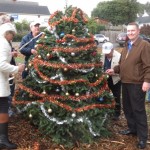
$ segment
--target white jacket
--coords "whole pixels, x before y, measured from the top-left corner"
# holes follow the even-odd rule
[[[114,66],[118,65],[120,58],[121,54],[115,50],[113,50],[113,55],[111,63],[111,68],[114,68]],[[120,79],[119,74],[114,74],[116,75],[112,75],[113,84],[115,85],[117,83],[119,83],[117,82],[121,80]],[[104,53],[102,56],[102,59],[101,59],[104,65],[105,55]]]
[[[10,74],[14,74],[18,72],[18,66],[11,65],[10,63],[12,56],[11,51],[11,47],[7,40],[2,36],[0,36],[0,97],[6,97],[10,95],[10,91],[9,80],[8,82],[9,76]]]

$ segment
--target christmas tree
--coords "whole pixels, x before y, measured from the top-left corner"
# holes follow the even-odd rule
[[[18,85],[18,89],[15,95],[14,102],[19,112],[30,119],[31,122],[39,128],[43,135],[48,135],[56,142],[65,145],[73,144],[77,141],[89,143],[93,141],[96,137],[107,135],[107,124],[111,113],[114,106],[114,102],[112,94],[107,85],[107,76],[103,74],[102,68],[101,55],[97,53],[97,49],[93,35],[88,32],[87,26],[87,21],[82,10],[71,6],[66,9],[64,13],[61,11],[57,11],[50,16],[48,23],[49,27],[45,29],[43,34],[37,42],[36,48],[38,55],[31,58],[26,69],[29,69],[29,76]]]

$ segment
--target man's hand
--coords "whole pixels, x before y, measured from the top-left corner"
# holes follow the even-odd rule
[[[13,51],[12,53],[11,51],[12,57],[17,57],[18,56],[18,52],[17,51]]]
[[[145,92],[149,90],[150,88],[150,83],[146,82],[144,82],[142,88],[143,91]]]
[[[22,72],[25,68],[25,64],[18,64],[19,70],[17,71]]]
[[[34,55],[38,54],[36,53],[38,52],[34,49],[31,49],[31,53]]]
[[[114,75],[114,69],[108,69],[104,72],[109,75]]]

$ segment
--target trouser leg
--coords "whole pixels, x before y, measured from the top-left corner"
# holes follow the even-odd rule
[[[9,122],[8,109],[9,105],[8,104],[8,97],[0,97],[0,149],[4,148],[11,149],[16,149],[17,147],[17,145],[12,143],[8,140],[8,120]]]
[[[116,104],[115,107],[115,116],[118,117],[120,115],[121,111],[121,102],[120,98],[121,94],[121,81],[117,82],[119,83],[113,84],[112,77],[109,77],[108,80],[108,85],[112,92],[115,99]]]
[[[132,92],[132,89],[130,89],[128,84],[122,83],[122,101],[124,114],[126,118],[128,127],[132,132],[137,132],[136,125],[134,118],[134,114],[132,108],[130,97],[129,95],[131,95],[128,93]]]
[[[120,116],[121,112],[121,102],[120,98],[121,90],[121,82],[117,82],[119,83],[115,84],[113,89],[112,90],[113,96],[114,94],[116,104],[115,107],[115,114],[116,116]]]
[[[126,94],[130,95],[128,97],[129,100],[127,100],[127,97],[126,95],[126,99],[122,100],[124,101],[124,105],[125,115],[126,116],[129,128],[134,129],[132,128],[136,129],[137,133],[138,136],[140,140],[142,140],[146,141],[148,137],[148,132],[147,117],[145,107],[145,96],[146,92],[143,92],[142,89],[142,85],[138,84],[126,84],[126,86],[128,93],[126,93]],[[122,95],[125,97],[125,93]],[[127,101],[129,102],[127,104],[126,100]]]

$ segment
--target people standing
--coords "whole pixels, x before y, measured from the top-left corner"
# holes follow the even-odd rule
[[[120,100],[121,92],[121,83],[120,79],[119,74],[112,74],[114,75],[109,75],[108,80],[107,78],[108,84],[108,85],[113,94],[114,98],[115,98],[115,102],[116,102],[114,115],[113,120],[118,120],[121,113],[121,98]],[[120,56],[121,54],[115,50],[112,43],[111,42],[107,42],[102,45],[102,54],[105,54],[103,55],[102,56],[102,61],[104,65],[103,68],[104,68],[104,72],[108,69],[112,68],[116,65],[118,65],[120,58]]]
[[[9,119],[8,110],[9,106],[8,102],[10,94],[9,78],[9,74],[15,74],[19,72],[22,72],[24,68],[24,64],[20,64],[17,66],[11,65],[10,62],[12,58],[11,47],[10,43],[15,35],[16,31],[14,27],[11,23],[5,23],[0,26],[0,41],[1,45],[0,50],[0,88],[0,149],[4,148],[9,149],[16,149],[17,147],[17,145],[9,141],[8,134],[8,123]]]
[[[20,52],[25,56],[25,64],[26,66],[31,55],[36,55],[37,53],[36,49],[35,48],[36,41],[37,41],[40,36],[41,35],[42,35],[40,31],[40,23],[37,21],[33,21],[35,22],[31,22],[30,27],[31,32],[24,36],[21,41],[20,46],[20,50],[21,48]],[[22,77],[23,79],[27,77],[28,73],[28,70],[26,70],[26,67],[22,74]]]
[[[10,86],[10,89],[11,93],[9,97],[9,106],[10,104],[9,112],[9,116],[11,116],[13,112],[12,113],[11,106],[12,98],[14,95],[15,89],[15,85],[14,78],[12,74],[10,74],[9,82]],[[4,14],[6,13],[1,13],[0,16],[0,25],[7,23],[12,23],[12,24],[14,27],[15,32],[16,32],[16,28],[14,23],[12,22],[14,22],[14,18],[9,16],[10,15]],[[15,65],[16,65],[15,58],[16,56],[17,58],[18,52],[12,47],[12,43],[10,41],[9,43],[11,47],[12,57],[12,58],[10,62],[10,64]]]
[[[139,36],[140,30],[138,24],[133,22],[134,23],[129,23],[127,26],[127,35],[129,39],[126,45],[121,54],[120,64],[116,66],[112,69],[108,69],[105,73],[111,74],[116,73],[120,73],[121,80],[122,84],[122,91],[123,109],[125,116],[127,120],[128,129],[120,131],[119,133],[123,135],[129,135],[131,134],[136,135],[139,139],[137,146],[140,149],[144,149],[146,146],[148,135],[148,128],[146,112],[145,105],[145,99],[146,91],[148,91],[150,87],[150,44],[146,41],[142,40]]]

